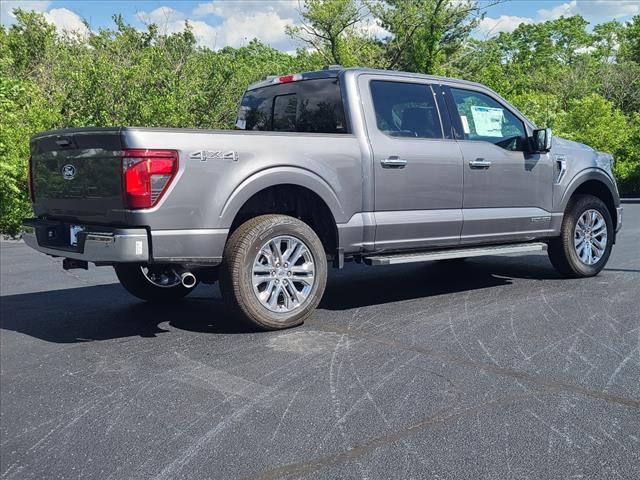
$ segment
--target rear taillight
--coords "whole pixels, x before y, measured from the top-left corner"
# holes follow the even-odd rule
[[[133,209],[141,209],[153,207],[166,191],[178,169],[178,152],[170,150],[133,149],[126,149],[123,156],[123,181],[125,204],[126,208]]]
[[[28,166],[28,186],[29,196],[31,203],[35,202],[35,193],[33,185],[33,165],[32,156],[29,157]]]

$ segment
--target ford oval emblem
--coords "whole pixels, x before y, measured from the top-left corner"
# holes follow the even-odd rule
[[[62,166],[62,175],[65,180],[71,180],[75,177],[76,171],[76,167],[70,164],[69,164]]]

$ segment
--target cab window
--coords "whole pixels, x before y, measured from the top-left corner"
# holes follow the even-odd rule
[[[383,81],[375,81],[369,83],[376,117],[377,128],[385,134],[396,137],[431,138],[443,139],[443,133],[433,94],[429,85],[403,82]]]
[[[526,147],[526,132],[523,122],[507,109],[491,97],[482,93],[463,89],[451,88],[451,92],[459,114],[465,139],[472,140],[487,141],[507,150],[514,151],[524,151]]]
[[[263,87],[247,91],[242,99],[236,122],[236,129],[249,130],[324,133],[347,133],[348,131],[338,78],[325,78],[298,81]]]
[[[274,96],[273,117],[273,131],[296,131],[297,98],[297,94],[293,93],[293,94]]]

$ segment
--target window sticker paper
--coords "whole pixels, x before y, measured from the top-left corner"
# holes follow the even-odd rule
[[[470,134],[470,130],[468,120],[466,115],[462,115],[460,116],[463,128],[464,133],[466,134]]]
[[[502,137],[502,125],[504,117],[504,110],[500,108],[487,107],[481,106],[471,106],[471,111],[477,135],[485,137]]]

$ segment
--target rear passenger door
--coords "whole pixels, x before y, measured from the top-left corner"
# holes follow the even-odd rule
[[[367,131],[373,155],[374,189],[374,212],[376,223],[375,248],[393,250],[419,248],[438,245],[453,245],[458,244],[462,225],[462,159],[460,150],[452,135],[444,103],[437,100],[438,86],[433,86],[426,80],[402,77],[367,74],[359,76],[359,87],[362,97]]]

